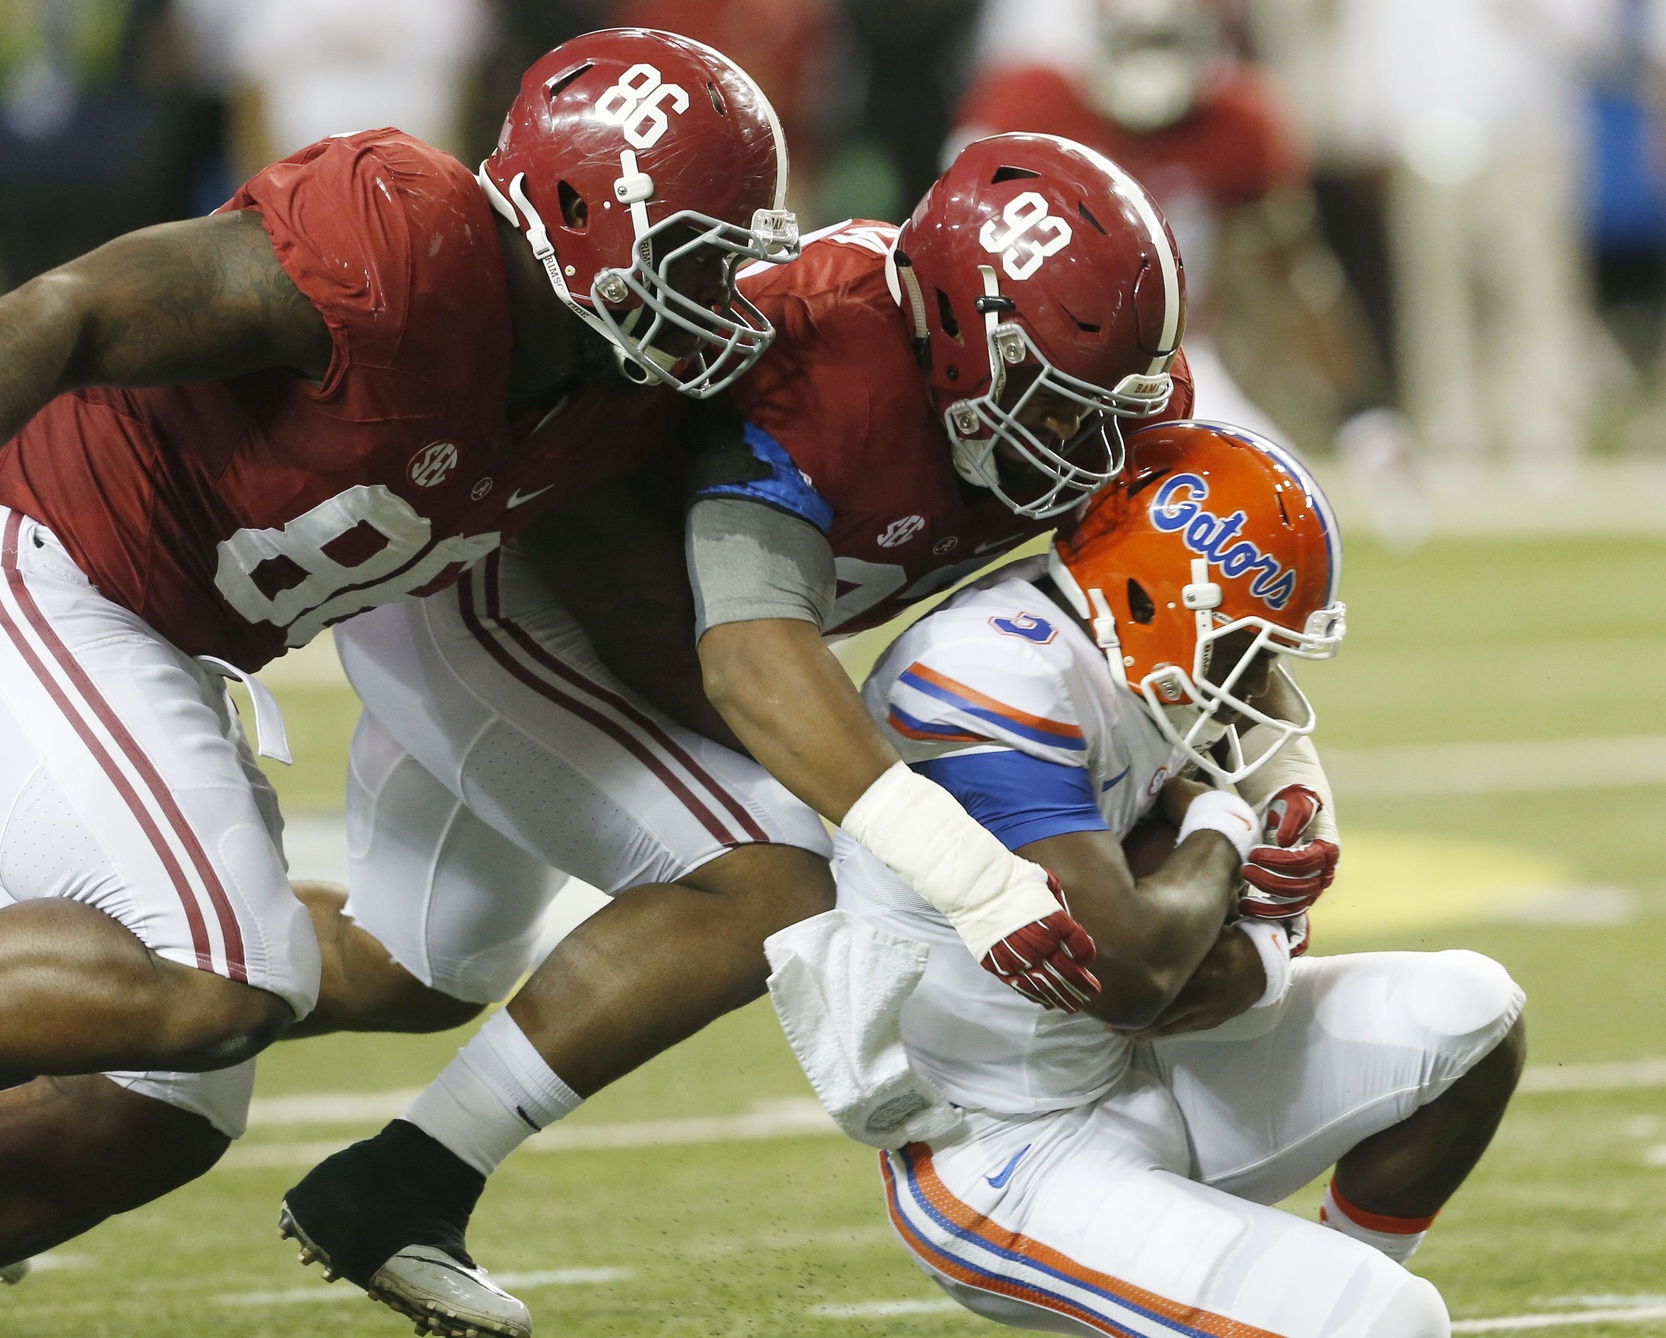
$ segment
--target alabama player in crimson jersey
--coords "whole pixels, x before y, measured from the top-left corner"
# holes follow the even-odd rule
[[[1014,857],[941,789],[903,767],[822,638],[877,622],[1040,533],[1117,474],[1123,422],[1190,407],[1179,353],[1185,299],[1179,256],[1151,198],[1114,163],[1067,140],[1007,135],[968,148],[902,228],[849,223],[820,234],[791,267],[743,275],[740,288],[781,333],[722,408],[702,416],[686,480],[686,535],[643,527],[591,494],[520,544],[477,565],[452,592],[375,611],[337,630],[344,665],[367,707],[354,746],[348,820],[356,831],[347,923],[333,942],[352,996],[321,1006],[341,1025],[469,1011],[511,989],[528,964],[544,896],[540,865],[555,865],[619,897],[565,940],[400,1121],[318,1167],[285,1197],[284,1222],[312,1258],[429,1325],[523,1338],[531,1317],[472,1266],[463,1235],[486,1177],[519,1142],[652,1054],[764,988],[763,937],[826,906],[828,844],[817,812],[837,821],[948,915],[976,963],[1047,1006],[1074,1011],[1100,988],[1084,964],[1093,947],[1066,914],[1041,867]],[[678,557],[686,538],[689,582],[639,560],[654,541]],[[625,572],[597,580],[595,552],[620,553]],[[680,667],[693,692],[667,692]]]
[[[671,34],[622,29],[577,39],[535,63],[481,174],[393,129],[335,136],[257,174],[218,215],[128,235],[0,299],[0,543],[0,1069],[14,1087],[0,1095],[0,1260],[17,1259],[202,1172],[242,1128],[252,1054],[314,1007],[321,965],[313,926],[285,880],[275,803],[232,712],[223,684],[361,609],[441,588],[542,510],[644,457],[664,400],[717,393],[757,358],[773,331],[731,283],[741,261],[784,260],[797,251],[781,130],[757,85],[717,52]],[[259,690],[262,751],[282,756],[281,724]]]
[[[1032,64],[996,66],[974,80],[958,112],[953,144],[998,132],[1033,131],[1068,136],[1114,157],[1149,189],[1162,206],[1186,257],[1193,318],[1187,344],[1199,385],[1199,413],[1278,434],[1262,408],[1234,380],[1216,351],[1214,333],[1225,279],[1217,271],[1230,255],[1239,289],[1250,279],[1279,294],[1277,327],[1289,353],[1308,362],[1346,398],[1365,390],[1362,346],[1346,314],[1344,286],[1317,280],[1337,269],[1315,227],[1316,214],[1308,188],[1309,165],[1276,87],[1253,65],[1231,59],[1215,8],[1205,0],[1094,0],[1084,8],[1094,18],[1078,48],[1079,64],[1068,69]]]

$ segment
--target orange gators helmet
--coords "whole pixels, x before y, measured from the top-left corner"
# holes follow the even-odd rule
[[[1340,535],[1333,512],[1314,478],[1290,452],[1249,431],[1208,422],[1181,421],[1154,425],[1129,436],[1127,468],[1121,478],[1094,498],[1078,521],[1058,536],[1050,559],[1050,577],[1087,622],[1117,677],[1142,699],[1161,732],[1203,770],[1226,784],[1245,778],[1293,736],[1312,733],[1316,715],[1298,689],[1301,720],[1285,721],[1269,716],[1233,691],[1258,656],[1266,652],[1322,660],[1335,655],[1345,632],[1345,606],[1336,599],[1341,567]],[[1279,733],[1275,745],[1247,764],[1238,748],[1233,722],[1270,726]],[[1229,758],[1224,765],[1212,754],[1224,738]],[[1224,643],[1236,660],[1215,663]]]
[[[774,337],[769,321],[734,288],[735,269],[745,261],[783,262],[799,254],[797,219],[786,207],[788,153],[776,112],[755,82],[721,53],[683,36],[646,29],[616,29],[585,34],[554,49],[528,68],[494,151],[477,176],[494,209],[523,232],[564,306],[611,344],[627,377],[642,383],[662,382],[699,399],[716,394],[754,363]],[[722,258],[718,300],[678,291],[671,273],[681,262]]]
[[[959,475],[991,491],[1019,515],[1038,518],[1060,515],[1115,477],[1123,462],[1119,417],[1147,417],[1165,408],[1173,388],[1170,372],[1186,324],[1184,275],[1174,238],[1150,194],[1111,159],[1074,141],[1042,134],[1003,134],[967,145],[902,226],[887,270],[893,295],[912,321],[935,408],[945,422]],[[1070,442],[1049,441],[1019,421],[1037,395],[1065,402],[1086,415]]]

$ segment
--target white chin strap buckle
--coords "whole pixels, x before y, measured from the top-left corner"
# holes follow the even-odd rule
[[[1214,624],[1211,612],[1223,603],[1223,593],[1219,584],[1210,580],[1208,559],[1198,558],[1192,560],[1192,582],[1182,588],[1182,605],[1195,614],[1197,645],[1207,649]],[[1203,663],[1207,663],[1206,659],[1199,664],[1200,672]]]
[[[1219,584],[1209,580],[1207,559],[1192,560],[1192,582],[1182,588],[1182,601],[1185,609],[1196,612],[1204,612],[1219,608],[1223,600],[1223,593]]]
[[[629,205],[647,201],[653,197],[655,190],[654,182],[648,174],[639,171],[618,177],[615,181],[613,189],[616,199],[621,203]]]

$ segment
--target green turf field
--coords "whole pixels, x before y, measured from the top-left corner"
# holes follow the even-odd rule
[[[1443,1287],[1461,1332],[1521,1332],[1481,1321],[1539,1315],[1530,1327],[1578,1336],[1666,1333],[1666,1065],[1637,1065],[1666,1051],[1666,793],[1656,769],[1651,783],[1354,799],[1344,805],[1345,872],[1317,920],[1317,951],[1469,946],[1499,957],[1528,988],[1534,1090],[1521,1094],[1481,1170],[1440,1220],[1414,1266]],[[807,1089],[766,1007],[752,1006],[605,1093],[562,1127],[569,1139],[641,1140],[641,1123],[756,1114],[757,1120],[668,1127],[685,1138],[726,1133],[720,1141],[521,1152],[489,1188],[472,1237],[477,1256],[523,1291],[545,1337],[958,1335],[997,1330],[941,1301],[885,1228],[872,1152],[818,1133],[738,1140],[736,1132],[778,1129],[804,1113]],[[1356,542],[1343,585],[1352,616],[1344,655],[1303,677],[1322,714],[1321,742],[1370,763],[1377,749],[1423,744],[1597,738],[1665,734],[1666,548],[1640,540],[1437,542],[1409,558]],[[205,1180],[66,1246],[0,1304],[10,1338],[153,1334],[231,1338],[301,1334],[396,1335],[409,1327],[344,1284],[326,1287],[275,1238],[276,1203],[311,1155],[378,1127],[380,1115],[343,1123],[277,1122],[273,1113]],[[451,1037],[339,1038],[277,1046],[263,1062],[262,1098],[381,1092],[421,1085],[454,1049]],[[279,781],[292,809],[338,804],[351,702],[318,687],[285,694],[300,763]],[[1312,1190],[1290,1206],[1312,1213]]]

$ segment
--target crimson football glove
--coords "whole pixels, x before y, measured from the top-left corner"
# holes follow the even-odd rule
[[[1290,955],[1293,959],[1304,955],[1310,946],[1311,934],[1308,915],[1304,912],[1296,916],[1282,921],[1289,936]]]
[[[1100,994],[1102,986],[1087,966],[1097,956],[1094,941],[1085,929],[1072,918],[1060,881],[1048,870],[1048,886],[1063,909],[1024,926],[995,943],[980,964],[1009,987],[1044,1007],[1069,1013],[1079,1011]]]
[[[1242,915],[1283,920],[1306,911],[1333,882],[1339,857],[1338,845],[1326,838],[1302,839],[1324,805],[1318,793],[1304,785],[1289,785],[1276,792],[1268,804],[1263,831],[1263,843],[1252,848],[1239,873],[1249,888],[1240,898],[1239,910]]]

